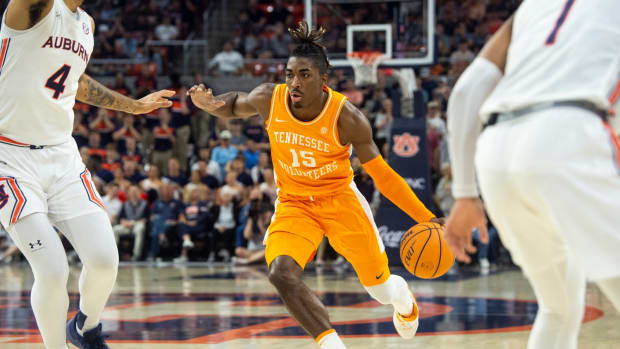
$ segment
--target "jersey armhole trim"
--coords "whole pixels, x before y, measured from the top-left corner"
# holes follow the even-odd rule
[[[272,92],[272,94],[270,104],[270,111],[266,121],[266,129],[268,132],[271,124],[273,111],[274,110],[275,102],[277,96],[277,92],[279,89],[281,85],[276,85]]]
[[[341,148],[345,148],[349,147],[349,144],[342,145],[339,138],[338,126],[338,121],[340,117],[342,109],[344,105],[348,98],[344,96],[343,95],[342,99],[339,104],[334,119],[332,127],[332,133],[336,145]]]

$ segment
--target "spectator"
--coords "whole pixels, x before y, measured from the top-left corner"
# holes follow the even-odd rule
[[[123,162],[123,169],[124,177],[132,184],[136,185],[146,178],[145,177],[139,170],[138,170],[136,162],[130,159],[128,159]]]
[[[173,103],[171,110],[172,124],[175,131],[175,140],[174,155],[178,160],[182,171],[187,173],[188,146],[191,133],[191,112],[188,105],[187,90],[180,81],[180,76],[177,74],[171,74],[170,77],[172,90],[176,91],[176,94],[170,98]]]
[[[183,201],[188,202],[190,198],[190,194],[196,189],[201,193],[209,190],[209,188],[203,183],[200,175],[200,171],[198,169],[191,171],[190,179],[189,183],[185,185],[183,192]]]
[[[126,83],[124,74],[120,72],[118,72],[115,77],[115,81],[114,85],[112,89],[117,92],[123,95],[130,95],[131,91]]]
[[[89,156],[94,157],[98,157],[99,160],[102,161],[106,158],[106,151],[101,142],[101,136],[97,131],[92,131],[89,135],[89,143],[88,147],[89,149]]]
[[[444,216],[448,216],[451,211],[452,207],[454,203],[454,198],[452,195],[451,187],[452,183],[452,172],[449,163],[443,163],[441,166],[442,176],[437,185],[435,192],[434,198],[436,203],[441,210]]]
[[[289,54],[289,45],[292,41],[292,37],[285,31],[284,24],[281,22],[277,22],[272,26],[273,32],[268,41],[269,48],[273,52],[273,56],[277,58],[287,58]]]
[[[238,173],[231,170],[226,175],[226,180],[224,185],[220,189],[220,193],[221,193],[233,196],[234,199],[240,200],[243,198],[244,189],[240,182],[237,181]]]
[[[147,260],[152,261],[159,255],[160,247],[168,245],[167,235],[169,232],[177,227],[179,216],[182,210],[182,203],[181,203],[173,198],[174,190],[171,184],[164,183],[162,186],[160,199],[157,200],[153,203],[151,219],[151,230],[150,235],[151,241]]]
[[[230,139],[230,143],[234,146],[240,151],[243,151],[245,147],[244,147],[246,139],[245,135],[242,132],[242,124],[241,120],[231,120],[230,125],[230,132],[231,136]]]
[[[264,125],[262,125],[262,119],[259,115],[250,118],[250,124],[245,128],[244,132],[247,138],[252,139],[256,143],[262,143],[267,142],[267,137],[265,136],[265,132]]]
[[[113,145],[109,145],[111,146],[106,150],[106,155],[105,159],[101,165],[100,171],[97,171],[96,175],[106,182],[111,182],[113,179],[113,173],[116,168],[120,168],[122,164],[121,163],[119,153],[114,149]]]
[[[172,40],[176,39],[179,34],[179,30],[178,30],[177,26],[173,25],[169,16],[164,16],[161,23],[155,27],[155,37],[159,40],[165,41]]]
[[[88,143],[89,134],[88,133],[88,129],[83,123],[83,113],[78,110],[74,110],[74,124],[73,128],[72,135],[76,142],[78,148],[80,148]]]
[[[143,157],[141,153],[137,148],[136,139],[132,137],[125,138],[125,148],[122,155],[121,160],[131,160],[135,161],[139,165],[143,164]]]
[[[474,58],[474,54],[469,48],[469,43],[463,40],[459,44],[459,49],[451,54],[450,59],[451,62],[458,75],[463,72],[468,65],[472,62]]]
[[[352,103],[357,107],[361,107],[363,102],[363,96],[362,92],[357,89],[354,84],[353,80],[349,79],[346,79],[343,85],[343,89],[342,94],[346,96],[349,100]]]
[[[153,157],[152,162],[158,168],[160,173],[166,175],[168,171],[167,167],[169,159],[173,157],[173,149],[176,139],[174,133],[174,129],[169,125],[170,121],[170,113],[167,109],[161,108],[159,112],[160,125],[154,128],[154,148],[152,156]]]
[[[211,160],[215,162],[220,166],[221,175],[222,179],[225,175],[226,164],[231,161],[236,157],[238,153],[238,149],[230,144],[231,134],[229,130],[225,130],[220,133],[220,145],[215,147],[211,155]]]
[[[161,187],[163,183],[160,177],[159,173],[159,169],[155,166],[149,166],[147,173],[147,178],[141,181],[140,184],[141,188],[145,191],[154,190],[159,192]]]
[[[208,139],[210,132],[211,115],[202,109],[196,107],[192,104],[191,99],[188,99],[188,105],[192,114],[190,118],[193,137],[195,141],[195,146],[200,147],[205,147],[208,143]],[[202,74],[199,72],[195,72],[193,84],[198,85],[202,84],[206,85],[206,88],[211,88],[204,81]]]
[[[271,164],[270,157],[269,153],[265,151],[261,151],[258,158],[258,162],[256,166],[252,168],[250,173],[253,181],[256,184],[264,182],[264,171],[271,168]]]
[[[212,215],[215,219],[214,228],[209,235],[208,243],[209,251],[208,261],[214,261],[216,252],[218,257],[225,262],[229,261],[234,248],[235,232],[235,227],[237,226],[239,210],[238,203],[231,194],[221,191],[218,197],[217,205],[212,208]]]
[[[383,155],[383,157],[387,158],[389,150],[389,142],[391,138],[391,131],[393,119],[392,106],[392,100],[388,98],[382,100],[381,105],[380,111],[376,114],[374,124],[376,131],[374,134],[375,142],[378,148]]]
[[[112,224],[116,224],[122,205],[121,201],[119,199],[119,194],[120,192],[119,188],[119,184],[111,183],[106,186],[106,195],[102,198],[103,204]]]
[[[126,138],[133,138],[138,141],[142,140],[142,136],[140,132],[138,132],[134,126],[134,116],[130,114],[125,114],[123,120],[123,124],[118,130],[113,133],[112,138],[115,141],[121,141],[124,143]],[[125,144],[123,144],[124,149]]]
[[[119,243],[120,236],[129,234],[133,234],[135,238],[131,260],[134,261],[138,261],[144,246],[144,237],[148,216],[148,203],[140,198],[140,189],[136,186],[131,186],[128,191],[128,199],[122,206],[119,217],[119,223],[113,227],[117,244]]]
[[[95,131],[100,134],[100,145],[104,146],[112,140],[112,134],[115,129],[115,125],[110,118],[110,113],[114,113],[113,111],[109,111],[100,107],[97,111],[95,119],[89,123],[89,128],[91,131]]]
[[[277,186],[275,182],[274,174],[273,169],[267,168],[263,171],[264,175],[264,182],[259,185],[259,188],[264,195],[270,198],[270,201],[273,202],[276,200],[277,194]]]
[[[113,172],[114,180],[113,178],[113,183],[117,184],[119,186],[120,190],[124,192],[128,189],[131,184],[131,182],[126,179],[124,173],[125,173],[124,168],[119,167],[120,168],[116,168]],[[123,167],[125,166],[125,163],[123,163]]]
[[[208,65],[208,69],[211,70],[217,65],[216,75],[239,75],[243,66],[243,57],[238,51],[233,51],[233,47],[231,42],[226,42],[223,47],[223,51],[215,55],[215,57],[210,61]]]
[[[445,121],[442,117],[442,113],[441,111],[439,102],[435,101],[432,101],[427,104],[428,113],[427,111],[427,124],[429,128],[442,135],[445,135],[447,132],[447,126]]]
[[[189,249],[193,248],[194,246],[192,239],[202,234],[206,233],[208,228],[211,229],[213,228],[208,226],[211,219],[209,208],[206,203],[200,200],[200,190],[196,188],[190,192],[189,200],[186,202],[179,219],[179,235],[182,241],[182,251],[180,256],[173,261],[177,263],[187,262]]]
[[[187,178],[183,172],[180,169],[179,161],[174,158],[170,158],[168,162],[168,175],[164,176],[164,180],[177,186],[181,188],[187,184]]]
[[[253,139],[247,139],[245,143],[245,149],[243,152],[243,156],[245,160],[245,167],[248,169],[253,169],[258,163],[261,152],[257,149],[256,144]],[[253,182],[256,183],[258,182]]]
[[[234,172],[238,174],[236,180],[246,188],[253,187],[254,183],[251,176],[248,171],[245,165],[245,160],[241,155],[229,163],[227,167],[228,167],[227,172]]]
[[[260,211],[256,214],[250,214],[245,225],[243,234],[245,239],[248,241],[247,247],[237,247],[235,252],[237,264],[251,264],[261,262],[265,259],[265,247],[263,243],[263,240],[273,214],[273,209],[262,204]]]

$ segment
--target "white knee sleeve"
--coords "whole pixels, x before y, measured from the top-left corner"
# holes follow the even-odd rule
[[[376,300],[382,304],[392,304],[399,313],[405,315],[409,315],[413,308],[413,296],[406,282],[402,277],[396,275],[392,275],[383,283],[375,286],[365,287],[368,293]]]
[[[66,348],[65,325],[69,301],[66,287],[69,271],[64,249],[60,239],[50,223],[46,215],[41,213],[35,213],[24,217],[8,229],[9,233],[20,250],[26,257],[32,269],[35,280],[31,291],[31,303],[38,327],[46,347],[52,349]]]

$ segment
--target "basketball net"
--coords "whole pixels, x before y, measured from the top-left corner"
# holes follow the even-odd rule
[[[376,84],[377,82],[377,72],[378,66],[390,57],[385,54],[377,51],[358,51],[356,52],[347,53],[347,59],[350,63],[354,71],[355,79],[355,85],[360,86]]]

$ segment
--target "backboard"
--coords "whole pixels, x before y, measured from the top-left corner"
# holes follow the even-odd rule
[[[346,58],[351,52],[360,51],[380,51],[391,57],[381,63],[381,67],[415,67],[433,64],[435,55],[435,0],[305,0],[305,19],[310,25],[326,27],[327,31],[325,43],[327,48],[331,64],[335,67],[351,67],[350,63]]]

